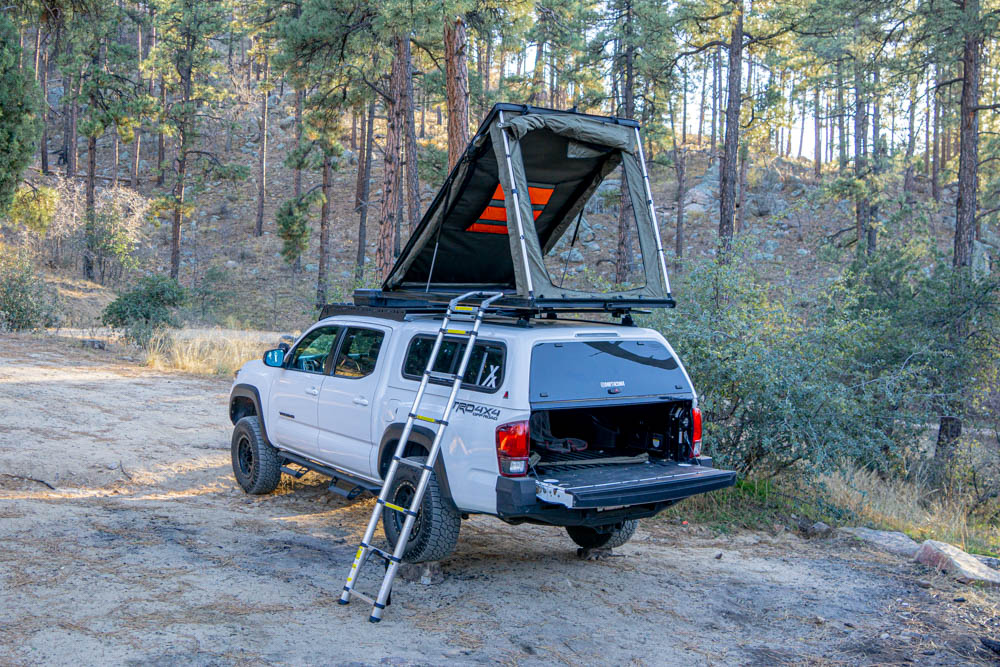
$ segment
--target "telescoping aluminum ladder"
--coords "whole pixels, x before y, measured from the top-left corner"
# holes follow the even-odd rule
[[[500,292],[469,292],[451,300],[437,335],[417,391],[364,536],[358,549],[340,599],[339,604],[348,604],[354,595],[372,604],[371,623],[380,621],[396,575],[410,538],[410,534],[427,488],[451,413],[476,341],[485,312],[493,302],[504,295]],[[420,479],[409,507],[397,506],[387,500],[399,465],[408,465],[421,470]],[[385,509],[402,513],[406,518],[392,554],[371,544],[379,519]],[[415,420],[436,424],[436,433],[426,461],[422,463],[403,457]],[[369,556],[374,554],[385,562],[386,570],[377,597],[373,598],[354,590],[359,572]],[[420,407],[430,378],[451,380],[452,387],[441,417],[437,418],[421,414]],[[467,340],[456,374],[432,372],[446,335]],[[472,324],[470,330],[449,328],[456,315],[468,317]],[[479,305],[461,305],[475,299],[480,299]]]

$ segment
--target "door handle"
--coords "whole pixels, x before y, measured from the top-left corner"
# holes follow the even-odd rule
[[[369,401],[362,396],[358,396],[353,399],[353,403],[361,406],[365,406],[369,405]]]
[[[306,393],[310,395],[317,396],[319,393],[319,389],[315,387],[311,387],[311,388],[305,390],[305,394]]]

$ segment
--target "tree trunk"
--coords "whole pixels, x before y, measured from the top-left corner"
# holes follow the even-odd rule
[[[355,275],[355,282],[358,286],[362,283],[364,276],[365,259],[367,242],[367,227],[368,201],[370,196],[371,168],[373,145],[373,129],[375,113],[375,104],[374,100],[369,103],[364,150],[364,172],[359,220],[358,241]]]
[[[979,142],[979,124],[978,113],[980,81],[980,66],[983,37],[979,20],[979,0],[965,0],[964,5],[966,31],[963,49],[963,69],[960,114],[960,141],[958,179],[958,194],[956,202],[956,216],[953,263],[955,267],[968,267],[972,265],[976,226]]]
[[[939,68],[935,65],[935,81],[933,99],[934,108],[933,111],[933,128],[932,132],[933,152],[933,157],[931,175],[932,196],[935,201],[940,201],[940,180],[939,176],[940,172],[941,156],[939,131],[941,122],[940,93],[939,85],[940,83],[940,73]]]
[[[49,107],[48,92],[49,54],[46,48],[42,56],[41,74],[40,81],[42,102],[41,109],[41,127],[40,148],[41,170],[43,174],[47,175],[50,173],[49,164],[49,153],[47,124]]]
[[[674,155],[675,167],[677,179],[677,188],[675,196],[676,208],[675,265],[675,270],[679,272],[682,269],[684,248],[684,199],[686,191],[685,175],[686,167],[686,156],[685,151],[680,151],[675,148]]]
[[[444,28],[444,38],[446,69],[446,87],[448,111],[448,139],[449,171],[455,166],[465,150],[469,141],[468,116],[468,84],[466,28],[462,17],[457,17],[454,22],[446,21]]]
[[[714,97],[715,84],[714,80],[715,72],[714,65],[709,57],[706,57],[705,66],[702,73],[702,77],[701,98],[699,108],[699,120],[697,136],[697,145],[701,146],[704,133],[705,107],[705,103],[709,69],[710,65],[712,66],[713,80],[713,101]],[[715,122],[714,113],[714,105],[713,103],[712,129],[713,135]]]
[[[399,44],[402,50],[400,55],[403,59],[404,67],[403,75],[405,84],[403,88],[405,99],[399,109],[403,116],[401,120],[405,125],[406,182],[407,186],[407,204],[409,227],[411,233],[417,225],[421,211],[419,187],[418,160],[418,151],[416,139],[412,57],[409,37],[400,40]]]
[[[914,80],[910,87],[908,118],[908,135],[904,162],[905,162],[903,189],[905,197],[908,202],[912,202],[914,197],[915,187],[915,179],[914,175],[915,169],[913,162],[916,140],[916,131],[915,122],[916,116],[917,96],[916,83]]]
[[[947,486],[949,481],[949,475],[957,444],[962,432],[962,421],[958,416],[942,415],[939,419],[939,428],[933,464],[931,468],[931,484],[937,488]]]
[[[619,209],[617,249],[616,258],[616,283],[623,284],[628,280],[633,265],[632,250],[632,233],[634,214],[632,207],[632,197],[622,177],[621,184],[621,199]],[[624,79],[622,89],[624,108],[624,118],[634,119],[635,113],[635,48],[632,37],[633,23],[632,0],[625,0],[623,34],[624,38],[623,61],[623,71]]]
[[[86,188],[85,195],[86,237],[85,241],[86,245],[83,261],[84,277],[89,280],[94,280],[94,261],[96,254],[96,164],[97,140],[95,134],[88,137],[88,151]],[[94,104],[93,96],[91,96],[90,105]]]
[[[749,156],[746,147],[740,151],[739,159],[740,161],[739,174],[738,200],[735,231],[736,236],[744,231],[746,200],[747,178]]]
[[[724,130],[721,112],[725,92],[722,83],[722,65],[721,48],[714,50],[713,59],[713,79],[712,88],[713,92],[712,109],[711,144],[710,143],[713,154],[716,149],[717,142],[722,136]]]
[[[163,185],[165,177],[166,166],[165,161],[165,135],[161,128],[157,136],[157,174],[156,185]],[[160,76],[158,83],[160,95],[160,109],[166,109],[166,90],[162,76]]]
[[[362,149],[358,156],[354,211],[360,211],[364,197],[365,162],[367,158],[363,145]],[[364,108],[362,108],[361,117],[361,132],[363,141],[367,131],[367,125],[374,119],[367,115]]]
[[[823,129],[821,117],[821,108],[820,85],[818,81],[814,91],[814,175],[817,180],[821,178],[822,162],[822,133]]]
[[[304,94],[302,90],[296,90],[295,95],[294,127],[295,139],[295,148],[297,151],[301,144],[302,134],[302,118]],[[297,161],[293,172],[293,191],[296,198],[300,197],[302,192],[302,171]]]
[[[266,193],[267,159],[268,133],[268,97],[269,57],[265,54],[263,66],[263,78],[260,85],[260,92],[261,98],[260,105],[260,120],[259,124],[260,136],[258,163],[258,193],[255,229],[254,235],[260,238],[263,234],[264,205]]]
[[[681,70],[682,80],[682,122],[681,145],[685,145],[687,142],[687,104],[688,82],[686,69],[682,68]]]
[[[721,261],[728,262],[734,233],[735,213],[735,202],[739,137],[739,121],[742,97],[741,87],[743,38],[743,0],[736,0],[736,14],[733,24],[728,52],[728,89],[725,120],[725,139],[720,184],[719,256]]]
[[[844,91],[845,87],[842,66],[842,60],[838,60],[836,69],[837,83],[837,98],[836,102],[837,112],[838,137],[839,153],[839,171],[842,173],[846,171],[848,164],[848,156],[846,130],[846,112]]]
[[[864,90],[863,69],[861,63],[856,61],[854,66],[855,110],[854,146],[855,158],[855,179],[863,184],[866,189],[868,180],[866,152],[867,120],[867,103]],[[862,194],[858,194],[855,198],[855,220],[857,244],[857,251],[860,257],[865,245],[868,222],[868,198]]]
[[[931,80],[929,70],[928,70],[926,83],[927,97],[924,116],[924,136],[925,144],[923,170],[925,177],[930,175],[931,137]]]
[[[186,151],[187,144],[185,135],[182,131],[180,138],[180,147],[177,162],[177,179],[174,191],[175,202],[173,210],[171,241],[171,252],[170,277],[176,280],[179,276],[180,252],[180,237],[182,217],[182,208],[184,203],[187,160]]]
[[[316,303],[318,309],[328,302],[327,295],[327,282],[330,236],[330,213],[332,206],[332,164],[330,156],[324,151],[322,167],[322,192],[324,198],[320,214],[320,232],[319,253],[317,269],[317,282]]]
[[[873,106],[872,121],[872,143],[871,147],[873,184],[878,187],[878,176],[881,170],[881,161],[882,157],[881,150],[882,143],[881,132],[881,111],[879,101],[881,93],[880,86],[880,70],[876,63],[873,73],[873,81],[872,102]],[[876,249],[877,236],[878,196],[876,202],[868,206],[867,217],[867,240],[866,251],[869,256],[874,256]]]
[[[399,106],[402,102],[403,90],[405,86],[403,69],[404,63],[396,56],[393,60],[389,97],[386,110],[387,128],[384,152],[383,187],[379,226],[379,235],[376,253],[376,262],[379,279],[384,279],[391,269],[394,259],[395,230],[398,224],[398,192],[401,180],[400,165],[401,134]],[[449,130],[451,129],[453,117],[449,113]],[[405,39],[397,35],[396,40]],[[401,52],[398,47],[395,53]]]

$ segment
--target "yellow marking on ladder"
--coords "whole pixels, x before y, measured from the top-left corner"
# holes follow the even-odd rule
[[[406,510],[402,507],[387,502],[386,501],[385,506],[397,511],[401,512],[405,512]]]
[[[470,306],[456,306],[455,305],[454,310],[461,311],[470,311],[474,310],[474,307]]]
[[[437,420],[434,419],[429,417],[419,415],[415,415],[416,419],[418,419],[426,422],[433,423]]]
[[[363,547],[359,547],[359,548],[356,555],[356,560],[361,558],[362,556],[363,551]]]
[[[471,333],[465,330],[451,329],[447,329],[445,333],[453,334],[466,335]]]

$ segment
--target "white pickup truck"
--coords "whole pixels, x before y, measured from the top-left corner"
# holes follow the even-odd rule
[[[633,535],[639,518],[650,517],[683,498],[734,484],[735,473],[713,468],[709,458],[701,456],[701,417],[691,380],[668,342],[656,331],[630,326],[578,321],[492,317],[483,322],[404,559],[411,562],[443,559],[454,549],[462,520],[472,514],[489,514],[511,524],[527,522],[564,526],[574,542],[584,547],[620,546]],[[322,318],[291,346],[268,351],[262,361],[250,361],[237,372],[228,407],[234,428],[231,450],[235,477],[246,493],[263,494],[275,490],[283,473],[299,476],[312,469],[332,478],[330,489],[352,498],[381,487],[441,323],[440,314],[367,315],[359,308],[358,313]],[[395,505],[407,507],[419,477],[419,468],[402,466],[388,495]],[[443,376],[457,368],[466,341],[445,339],[433,371]],[[440,414],[452,386],[448,381],[432,379],[424,398],[426,414]],[[417,426],[410,438],[404,457],[426,457],[436,428]],[[394,547],[405,516],[391,511],[382,517],[386,537]]]

